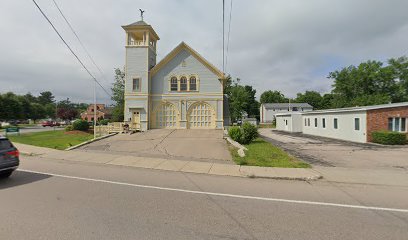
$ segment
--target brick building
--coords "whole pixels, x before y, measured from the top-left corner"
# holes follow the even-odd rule
[[[408,109],[408,105],[407,102],[405,106],[396,107],[392,107],[378,108],[367,110],[367,141],[372,141],[371,133],[375,131],[382,130],[387,130],[394,131],[403,132],[407,133]]]
[[[108,107],[107,107],[103,104],[96,104],[96,115],[97,121],[104,119],[111,119],[112,115],[112,108]],[[94,113],[94,104],[90,104],[85,112],[81,113],[81,117],[83,120],[87,120],[89,122],[93,122],[95,114]]]

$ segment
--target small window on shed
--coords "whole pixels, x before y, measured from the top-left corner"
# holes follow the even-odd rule
[[[307,119],[305,117],[304,122],[304,126],[307,126]]]
[[[308,120],[308,125],[310,128],[310,118],[306,119]]]
[[[360,118],[356,118],[354,119],[355,125],[355,130],[359,131],[360,129]]]
[[[322,127],[325,128],[326,128],[326,119],[324,118],[322,118]]]
[[[334,118],[334,124],[333,122],[334,126],[334,129],[338,129],[338,119],[336,118]]]
[[[315,127],[318,127],[318,119],[316,118],[315,117],[314,122]]]

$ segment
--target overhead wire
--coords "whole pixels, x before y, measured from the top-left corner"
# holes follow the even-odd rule
[[[47,21],[48,22],[59,37],[69,50],[71,52],[81,65],[96,83],[103,89],[105,93],[111,97],[113,96],[100,84],[100,83],[96,78],[89,70],[86,66],[65,40],[59,32],[54,25],[41,8],[37,3],[35,0],[32,0],[33,2],[41,13],[42,15]]]
[[[55,0],[53,0],[53,2],[55,6],[58,10],[61,15],[73,33],[83,49],[86,54],[93,64],[97,69],[102,77],[107,81],[107,80],[103,72],[99,66],[98,66],[93,58],[81,40],[71,24],[70,23]]]

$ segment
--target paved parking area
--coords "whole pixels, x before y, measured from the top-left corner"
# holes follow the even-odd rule
[[[373,169],[397,169],[408,170],[408,146],[385,146],[370,144],[364,144],[348,142],[337,140],[299,134],[286,133],[268,129],[260,129],[260,135],[270,142],[284,149],[290,153],[316,166]]]
[[[87,145],[75,151],[105,152],[110,154],[125,155],[143,157],[185,160],[191,160],[207,162],[225,163],[229,163],[233,164],[231,156],[226,142],[223,138],[223,130],[182,130],[160,129],[156,129],[145,132],[137,133],[131,135],[125,134],[119,134]]]

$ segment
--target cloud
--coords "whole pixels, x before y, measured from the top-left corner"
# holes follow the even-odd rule
[[[240,77],[241,83],[253,85],[259,93],[269,89],[280,90],[288,96],[307,90],[330,91],[332,82],[326,78],[329,72],[353,64],[370,59],[385,60],[389,58],[401,56],[407,53],[408,21],[406,17],[407,1],[403,0],[384,1],[380,0],[338,0],[334,1],[320,0],[290,0],[258,1],[234,1],[232,19],[227,71],[234,77]],[[113,69],[124,65],[124,48],[125,34],[121,26],[139,20],[139,8],[146,9],[145,20],[154,27],[161,39],[158,44],[158,60],[163,57],[183,40],[221,69],[222,65],[222,11],[221,1],[183,1],[141,1],[127,0],[121,1],[99,0],[78,1],[56,0],[94,58],[105,74],[105,78],[100,77],[97,70],[89,60],[59,14],[51,0],[39,0],[37,1],[80,57],[108,89],[113,81]],[[20,1],[4,0],[0,9],[0,28],[2,39],[0,47],[0,92],[13,91],[20,93],[32,92],[34,94],[47,90],[51,91],[60,99],[68,97],[75,101],[91,102],[93,87],[91,79],[65,47],[31,1]],[[109,98],[100,88],[97,93],[100,101],[109,102]],[[227,1],[227,11],[227,21],[229,10],[229,1]]]

